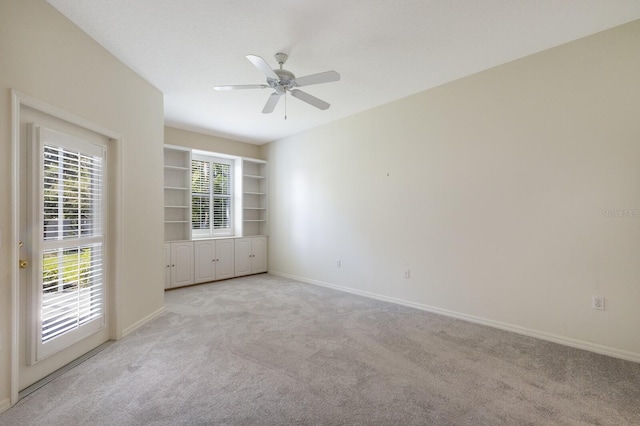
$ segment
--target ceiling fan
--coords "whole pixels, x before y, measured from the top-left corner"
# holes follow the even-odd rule
[[[335,71],[329,71],[296,78],[294,74],[287,70],[283,69],[283,64],[288,60],[288,55],[284,53],[276,53],[275,58],[281,68],[273,70],[262,57],[255,55],[246,55],[247,59],[265,75],[267,84],[214,86],[214,89],[219,91],[245,89],[265,89],[270,88],[275,90],[268,99],[261,113],[267,114],[273,112],[280,98],[288,92],[294,97],[299,99],[319,109],[324,110],[328,109],[330,104],[307,93],[297,89],[297,87],[302,87],[316,84],[339,81],[341,76]]]

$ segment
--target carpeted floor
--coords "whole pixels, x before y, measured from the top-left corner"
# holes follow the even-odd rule
[[[640,425],[640,365],[408,308],[264,274],[166,292],[167,313],[111,346],[24,399],[0,416],[1,425],[531,425]]]

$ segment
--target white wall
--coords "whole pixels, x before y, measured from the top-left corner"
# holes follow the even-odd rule
[[[163,235],[162,214],[162,187],[163,101],[161,93],[112,56],[43,0],[1,0],[0,5],[0,236],[2,243],[0,247],[0,410],[7,406],[10,390],[10,313],[11,309],[10,248],[15,242],[11,240],[11,88],[88,120],[123,136],[122,149],[122,228],[120,276],[117,285],[119,323],[115,334],[120,334],[163,308],[163,288],[162,249]]]
[[[165,127],[164,134],[164,140],[166,144],[181,146],[200,150],[252,158],[261,158],[260,146],[231,140],[218,137],[172,127]]]
[[[627,25],[483,72],[263,147],[270,166],[270,271],[311,281],[400,300],[533,335],[640,362],[640,142],[640,20]],[[591,309],[591,295],[606,297],[606,311]],[[631,216],[611,217],[602,212],[634,209]],[[403,268],[411,268],[411,279],[403,279]],[[336,259],[342,260],[342,268],[336,268]]]

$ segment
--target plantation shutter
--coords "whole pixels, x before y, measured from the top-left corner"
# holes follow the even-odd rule
[[[232,212],[233,200],[232,196],[233,162],[226,159],[201,155],[194,155],[192,159],[191,193],[192,213],[192,227],[193,235],[197,237],[232,235],[233,231]]]
[[[212,164],[213,174],[213,229],[228,229],[231,225],[231,165],[215,162]]]
[[[197,160],[192,160],[192,230],[210,230],[210,183],[211,185],[209,162]]]
[[[41,273],[38,280],[40,308],[40,320],[37,328],[38,350],[36,360],[52,354],[102,328],[105,323],[104,234],[103,199],[104,195],[104,148],[48,129],[39,128],[40,154],[40,222],[42,239],[40,243],[41,261],[38,269]]]

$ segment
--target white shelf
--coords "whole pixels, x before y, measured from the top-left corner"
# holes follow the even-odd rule
[[[191,151],[188,149],[172,146],[165,145],[164,150],[164,235],[165,241],[191,240],[190,217],[190,186],[191,178],[190,174],[191,166]]]
[[[240,212],[241,218],[242,236],[248,236],[263,235],[267,233],[267,224],[268,220],[267,211],[267,165],[266,161],[254,159],[244,158],[242,160],[241,174],[243,178],[241,191],[243,208]]]

